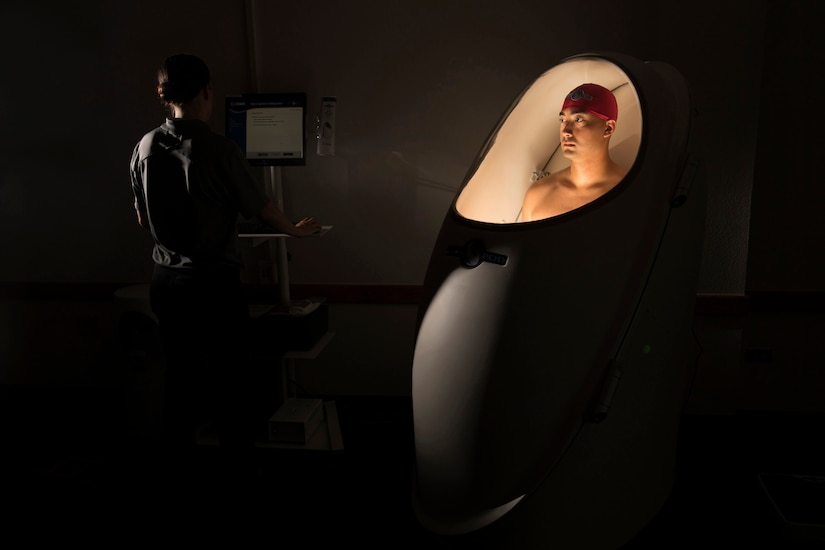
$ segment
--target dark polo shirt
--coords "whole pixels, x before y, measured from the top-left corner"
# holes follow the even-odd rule
[[[268,198],[250,171],[248,164],[239,148],[228,139],[211,131],[206,123],[199,120],[167,119],[165,123],[145,135],[134,149],[131,164],[131,177],[136,209],[148,219],[155,244],[152,256],[157,264],[170,267],[202,267],[241,266],[237,234],[237,220],[239,214],[248,219],[258,214],[268,202]]]

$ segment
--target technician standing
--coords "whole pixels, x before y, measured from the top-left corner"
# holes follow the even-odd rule
[[[151,308],[157,317],[166,359],[164,406],[164,439],[171,459],[187,464],[195,443],[195,413],[199,401],[209,401],[222,421],[221,447],[251,451],[254,444],[254,425],[250,413],[250,385],[252,381],[245,336],[249,313],[240,278],[241,264],[236,226],[239,213],[245,218],[257,217],[279,232],[302,238],[318,233],[322,226],[311,217],[293,224],[264,193],[254,178],[241,151],[232,141],[208,129],[214,101],[208,66],[195,55],[181,54],[168,57],[158,71],[158,97],[169,107],[171,116],[159,127],[146,134],[135,147],[131,162],[131,179],[138,221],[154,238],[154,269],[150,293]]]

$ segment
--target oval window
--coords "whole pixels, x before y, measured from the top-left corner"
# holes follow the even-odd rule
[[[476,163],[476,168],[463,187],[455,203],[456,210],[461,216],[474,221],[501,224],[519,223],[523,221],[522,210],[525,195],[536,180],[551,177],[570,166],[570,159],[561,151],[560,112],[566,96],[575,88],[584,83],[594,83],[611,90],[616,99],[618,114],[613,132],[609,140],[609,158],[626,171],[632,167],[639,149],[642,131],[642,118],[638,94],[628,75],[613,62],[595,57],[579,57],[563,62],[547,71],[534,81],[513,103],[486,144]],[[569,208],[554,209],[554,216],[584,205],[575,203]],[[603,194],[596,192],[586,202],[591,202]]]

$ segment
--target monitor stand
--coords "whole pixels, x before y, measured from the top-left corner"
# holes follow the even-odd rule
[[[288,263],[287,239],[279,238],[274,240],[276,258],[278,274],[278,291],[280,304],[288,307],[291,303]],[[266,180],[267,193],[276,204],[281,211],[285,213],[281,166],[270,166]]]

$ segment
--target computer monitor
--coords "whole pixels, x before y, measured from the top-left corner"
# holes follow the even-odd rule
[[[305,93],[252,93],[226,97],[226,136],[240,146],[251,166],[285,166],[306,165],[306,115],[307,105]]]

